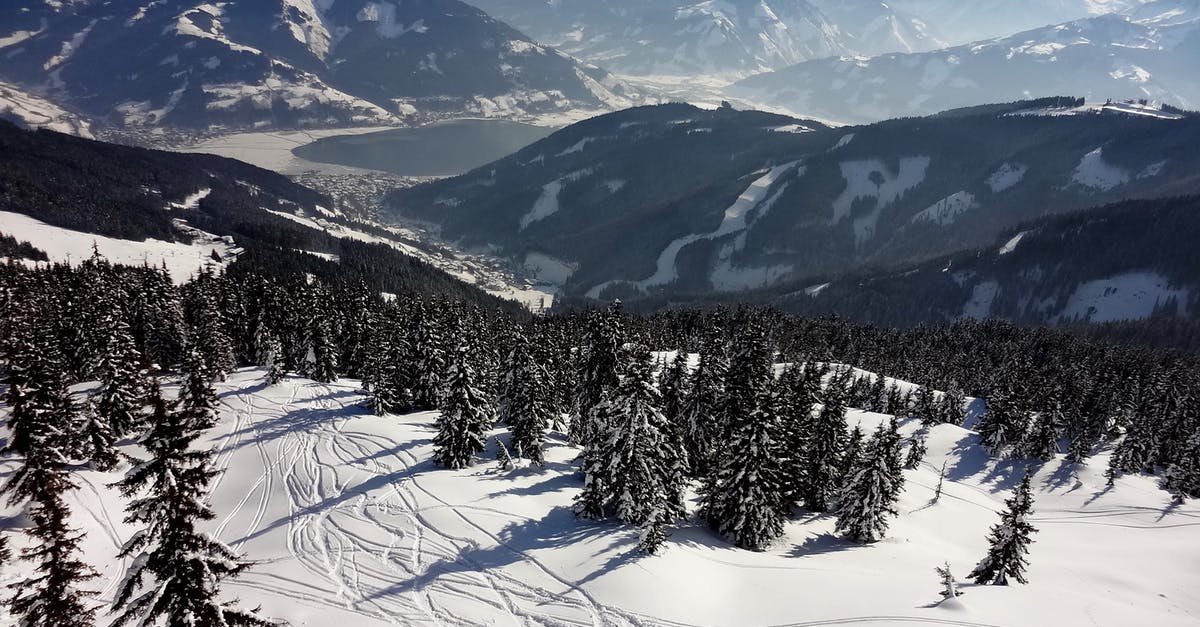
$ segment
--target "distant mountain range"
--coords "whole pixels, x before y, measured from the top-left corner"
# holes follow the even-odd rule
[[[455,0],[232,0],[216,3],[197,0],[59,1],[25,0],[0,7],[0,78],[30,87],[54,101],[86,113],[112,125],[134,127],[228,128],[295,127],[387,124],[468,115],[519,119],[558,113],[609,110],[633,103],[622,86],[604,71],[543,46],[471,6]]]
[[[462,176],[395,192],[389,200],[395,216],[438,222],[444,236],[468,245],[489,245],[561,285],[568,295],[633,299],[722,292],[729,294],[779,285],[817,285],[838,277],[888,271],[967,249],[994,245],[996,238],[1029,221],[1130,198],[1159,198],[1200,193],[1200,155],[1192,148],[1200,139],[1200,117],[1142,110],[1137,104],[1092,112],[1070,99],[1045,99],[848,128],[833,128],[782,116],[725,109],[707,111],[681,104],[632,109],[575,124],[502,160]]]
[[[1026,31],[1012,36],[928,52],[861,57],[834,57],[800,63],[774,72],[752,76],[730,87],[729,95],[776,109],[843,122],[858,123],[905,116],[925,115],[946,109],[987,102],[1000,102],[1064,92],[1094,99],[1137,97],[1163,101],[1186,108],[1200,108],[1200,4],[1197,0],[1161,0],[1133,8],[1128,14],[1109,14]]]

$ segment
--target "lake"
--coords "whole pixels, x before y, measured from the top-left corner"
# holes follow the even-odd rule
[[[499,120],[454,120],[415,128],[396,129],[364,134],[327,137],[293,149],[296,156],[310,161],[379,170],[407,176],[449,176],[461,174],[506,156],[553,133],[558,129]]]

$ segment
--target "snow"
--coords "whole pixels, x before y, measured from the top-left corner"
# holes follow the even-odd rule
[[[169,207],[174,209],[187,210],[198,208],[200,202],[210,194],[212,190],[209,188],[205,188],[189,195],[181,202],[170,202]]]
[[[563,184],[561,180],[556,180],[544,185],[541,194],[532,207],[520,220],[520,230],[523,230],[533,223],[556,213],[559,209],[558,195],[561,191]]]
[[[803,290],[806,295],[814,298],[818,296],[832,284],[828,282],[807,287]]]
[[[240,252],[229,239],[206,233],[179,223],[182,228],[193,236],[193,242],[170,242],[152,239],[136,241],[113,238],[56,227],[22,214],[0,211],[0,231],[31,243],[46,252],[51,261],[76,264],[90,257],[94,245],[104,257],[113,263],[159,267],[165,265],[173,280],[179,283],[186,281],[201,268],[224,264]],[[212,261],[211,254],[214,250],[221,256],[222,264]]]
[[[760,208],[759,217],[770,209],[779,192],[768,198],[768,193],[775,182],[788,171],[796,170],[798,176],[803,175],[805,168],[797,162],[775,166],[760,174],[723,214],[722,222],[714,231],[702,234],[691,234],[672,241],[660,254],[656,262],[656,270],[650,277],[631,283],[643,290],[649,288],[668,284],[677,279],[676,259],[684,247],[697,241],[714,239],[748,230],[751,225],[748,221],[748,215],[754,208]],[[724,253],[713,277],[716,289],[741,289],[750,285],[761,285],[764,277],[772,280],[790,268],[779,267],[763,269],[746,269],[749,275],[729,267],[729,257]],[[597,298],[609,285],[624,281],[609,281],[593,287],[587,294],[590,298]]]
[[[396,20],[397,7],[391,2],[368,2],[357,14],[357,21],[362,22],[372,22],[377,24],[376,28],[380,37],[391,39],[397,38],[411,32],[422,34],[426,33],[428,29],[423,20],[419,19],[407,26]]]
[[[1150,317],[1157,306],[1164,305],[1172,298],[1177,299],[1178,314],[1185,315],[1189,292],[1187,288],[1174,288],[1166,278],[1154,272],[1131,272],[1105,279],[1086,282],[1079,285],[1069,298],[1058,317],[1059,321],[1084,320],[1095,322],[1109,322],[1125,320],[1138,320]]]
[[[24,127],[31,128],[41,128],[92,139],[93,135],[88,122],[80,117],[41,97],[29,93],[11,84],[0,82],[0,118],[9,119]]]
[[[43,69],[47,71],[53,70],[69,59],[82,44],[97,22],[94,18],[89,24],[80,31],[74,34],[72,38],[62,43],[59,53],[48,60],[43,65]]]
[[[927,168],[932,160],[926,155],[900,158],[898,173],[893,173],[881,159],[847,161],[840,164],[841,173],[848,186],[833,203],[833,224],[851,215],[851,207],[860,199],[875,199],[875,205],[869,213],[852,219],[857,242],[861,245],[874,235],[875,226],[881,211],[894,202],[903,194],[924,182]]]
[[[164,34],[173,30],[177,35],[211,40],[219,43],[233,51],[259,55],[264,54],[259,49],[232,41],[225,36],[222,19],[225,3],[201,4],[180,14],[173,24],[164,29]],[[209,19],[202,18],[202,23],[211,24],[211,30],[205,30],[192,20],[192,16],[208,15]]]
[[[793,133],[803,133],[812,132],[811,128],[802,124],[792,124],[771,128],[772,132]]]
[[[1159,175],[1168,162],[1164,160],[1149,164],[1137,174],[1136,178],[1140,180],[1143,179],[1152,178]]]
[[[939,226],[947,226],[955,222],[958,217],[966,212],[979,207],[974,195],[965,191],[959,191],[941,200],[915,215],[912,220],[912,224],[923,221],[935,223]]]
[[[905,472],[907,482],[886,540],[872,546],[854,546],[832,536],[833,518],[800,513],[788,521],[783,538],[765,552],[738,551],[692,520],[675,529],[660,556],[636,554],[637,532],[627,526],[578,520],[569,509],[582,484],[571,461],[579,453],[555,434],[549,439],[546,468],[503,471],[490,460],[458,472],[435,468],[430,461],[435,414],[372,416],[356,380],[323,385],[293,376],[270,388],[262,385],[262,371],[247,369],[218,384],[220,421],[201,444],[218,448],[216,465],[225,471],[214,482],[211,504],[217,516],[204,527],[255,562],[241,577],[225,583],[224,594],[294,625],[410,625],[451,624],[624,625],[934,624],[981,625],[1193,626],[1200,607],[1200,543],[1195,542],[1200,508],[1195,501],[1174,508],[1149,476],[1128,476],[1106,490],[1102,474],[1108,452],[1073,470],[1061,457],[1035,469],[1033,525],[1039,529],[1030,553],[1030,584],[991,588],[962,584],[958,608],[941,607],[934,567],[947,560],[960,581],[986,550],[986,534],[1023,469],[1022,462],[989,460],[978,448],[975,434],[950,424],[931,428],[926,459],[919,469]],[[93,587],[108,602],[130,561],[116,557],[119,545],[136,530],[122,522],[123,501],[109,485],[121,475],[82,470],[77,474],[81,488],[69,494],[75,524],[88,532],[82,546],[88,561],[102,573]],[[848,419],[869,431],[885,417],[851,410]],[[930,502],[943,461],[948,474],[940,502]],[[6,581],[20,577],[24,564],[4,570]],[[900,431],[906,438],[920,425],[905,420]]]
[[[987,318],[991,312],[992,305],[999,292],[1000,287],[998,281],[991,280],[981,282],[975,285],[970,299],[963,308],[963,317],[981,319]]]
[[[1014,236],[999,249],[998,254],[1001,255],[1005,255],[1014,251],[1021,241],[1028,233],[1028,231],[1023,231]]]
[[[560,152],[556,156],[560,157],[576,153],[581,153],[588,144],[598,140],[601,138],[591,137],[584,137],[576,143]]]
[[[1000,193],[1016,185],[1022,180],[1028,169],[1026,165],[1005,163],[986,179],[985,183],[993,193]]]
[[[855,133],[847,133],[841,137],[831,149],[831,151],[839,149],[849,145],[853,140],[855,136]]]
[[[1131,178],[1128,172],[1121,168],[1105,162],[1103,158],[1103,148],[1097,148],[1083,157],[1072,175],[1072,181],[1082,186],[1102,191],[1109,191],[1128,182]]]

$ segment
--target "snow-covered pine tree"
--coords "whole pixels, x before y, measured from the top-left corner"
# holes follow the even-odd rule
[[[851,476],[856,469],[860,466],[864,452],[865,436],[860,424],[856,424],[850,433],[845,446],[840,467],[841,471],[839,476],[844,478]]]
[[[939,501],[943,491],[944,480],[946,475],[946,468],[947,462],[944,461],[940,469],[939,474],[938,482],[935,489],[934,496],[932,500],[933,504]]]
[[[984,447],[994,456],[998,456],[1023,439],[1029,422],[1029,416],[1017,400],[1010,396],[1007,390],[997,390],[987,400],[987,411],[975,426]]]
[[[1027,473],[1011,498],[1006,501],[1007,510],[1001,514],[1001,521],[992,527],[988,540],[990,546],[987,554],[967,577],[978,584],[991,585],[1007,585],[1010,578],[1020,583],[1026,583],[1025,570],[1027,564],[1028,545],[1032,542],[1031,535],[1037,531],[1027,520],[1032,513],[1033,501],[1031,487],[1031,476]]]
[[[823,392],[821,408],[814,418],[804,456],[806,461],[805,483],[803,498],[805,506],[812,511],[821,512],[826,511],[832,507],[843,479],[842,464],[847,437],[844,397],[845,388],[839,376],[835,375]]]
[[[924,430],[920,430],[909,439],[904,465],[904,469],[915,470],[919,467],[927,452],[927,444],[926,446],[927,435]]]
[[[769,400],[780,420],[780,434],[777,439],[778,455],[783,465],[782,475],[784,484],[783,498],[790,506],[803,498],[806,471],[805,456],[812,419],[813,398],[806,386],[806,379],[801,366],[791,364],[771,386]]]
[[[97,410],[95,402],[89,399],[83,407],[80,418],[82,446],[91,466],[95,469],[101,471],[107,471],[116,466],[119,460],[119,455],[114,446],[116,435],[108,422]]]
[[[142,359],[136,348],[128,326],[117,311],[109,311],[105,316],[104,323],[106,339],[104,349],[100,358],[98,370],[100,382],[95,409],[100,419],[107,423],[116,439],[133,433],[143,426],[144,418],[143,414],[146,379],[142,372]]]
[[[1191,436],[1175,461],[1167,468],[1162,483],[1162,487],[1169,492],[1177,503],[1182,503],[1189,497],[1200,497],[1200,429]]]
[[[571,442],[586,446],[594,435],[600,438],[593,409],[601,403],[607,393],[619,384],[618,368],[620,363],[619,350],[623,343],[623,334],[621,326],[621,301],[616,301],[603,313],[594,312],[588,316],[583,343],[579,355],[578,377],[576,383],[574,409],[568,435]]]
[[[690,391],[690,373],[688,365],[688,354],[682,350],[677,350],[674,357],[665,363],[660,374],[659,387],[662,399],[662,410],[665,417],[678,433],[682,435],[687,432],[687,424],[685,418],[685,408]]]
[[[887,517],[896,515],[895,504],[901,490],[903,478],[896,461],[899,455],[898,436],[894,434],[894,427],[880,425],[866,446],[862,463],[847,480],[838,499],[839,505],[836,531],[855,543],[873,543],[883,538],[888,527]]]
[[[277,624],[236,606],[236,601],[220,601],[219,588],[223,579],[239,575],[247,566],[231,548],[197,529],[198,523],[215,518],[206,502],[209,483],[220,472],[213,468],[212,450],[195,450],[192,446],[203,430],[192,416],[170,409],[153,381],[149,395],[152,407],[151,426],[140,442],[150,458],[136,463],[116,486],[128,500],[125,522],[145,527],[126,542],[119,555],[135,559],[118,591],[112,611],[118,614],[112,627],[134,623],[140,625],[163,624],[171,627],[191,625],[269,626]]]
[[[728,428],[728,439],[718,445],[715,464],[706,479],[701,492],[701,511],[710,526],[740,547],[753,550],[763,550],[782,533],[785,516],[783,465],[777,454],[781,426],[767,395],[772,376],[770,359],[763,333],[754,320],[747,320],[735,338],[726,381],[726,396],[721,408]]]
[[[190,318],[192,324],[188,334],[188,346],[198,349],[205,364],[208,374],[215,380],[224,380],[228,373],[232,371],[235,365],[233,342],[228,332],[225,316],[220,307],[218,279],[208,270],[204,270],[191,285],[192,290]]]
[[[193,344],[187,348],[183,364],[182,382],[177,403],[177,414],[195,430],[200,431],[216,426],[217,421],[217,407],[218,401],[208,363],[203,356],[202,352]]]
[[[1049,411],[1039,413],[1035,416],[1032,428],[1017,450],[1019,456],[1047,462],[1053,460],[1059,451],[1059,435],[1063,420],[1061,410],[1056,408]]]
[[[410,332],[410,346],[413,359],[413,370],[410,385],[413,408],[419,411],[429,411],[440,407],[444,388],[443,381],[448,364],[445,335],[439,321],[431,309],[418,304],[412,318],[413,328]],[[450,355],[449,361],[453,361],[456,355]]]
[[[266,370],[265,379],[269,385],[274,385],[283,379],[286,373],[286,362],[282,343],[277,334],[267,326],[260,315],[253,336],[254,363]]]
[[[887,387],[884,376],[880,375],[876,375],[873,380],[868,397],[869,401],[866,410],[878,413],[885,413],[887,408]]]
[[[728,368],[723,343],[711,336],[701,353],[698,366],[692,377],[689,393],[684,403],[682,419],[686,426],[683,437],[689,461],[690,474],[695,477],[704,476],[713,463],[714,447],[720,436],[722,426],[716,414],[724,394],[724,378]]]
[[[434,462],[450,469],[461,469],[470,465],[477,454],[485,450],[486,432],[492,418],[492,411],[482,393],[476,386],[476,375],[470,363],[471,348],[464,342],[453,353],[446,376],[445,396],[437,422],[439,431],[434,438]]]
[[[922,425],[929,426],[936,424],[940,421],[940,416],[938,410],[938,404],[935,393],[931,387],[922,385],[917,388],[913,398],[913,406],[911,410],[911,415],[921,421]]]
[[[894,382],[888,386],[887,390],[885,406],[883,413],[891,415],[899,415],[906,410],[904,398],[897,384]]]
[[[20,455],[19,465],[0,489],[12,506],[29,503],[29,516],[34,525],[26,532],[35,542],[21,552],[21,559],[36,563],[34,575],[13,584],[15,594],[8,602],[10,611],[21,625],[31,627],[85,627],[93,624],[94,610],[77,586],[96,576],[78,557],[81,535],[69,528],[69,512],[62,496],[74,487],[67,468],[69,456],[78,444],[71,430],[76,419],[67,389],[65,367],[50,327],[41,323],[38,303],[31,301],[18,306],[10,327],[5,356],[7,361],[5,402],[10,408],[8,423],[10,435],[6,450]]]
[[[498,403],[498,419],[509,426],[513,454],[541,467],[544,463],[543,450],[545,436],[551,417],[544,395],[543,381],[545,377],[542,368],[534,359],[530,351],[528,341],[522,332],[516,331],[513,337],[511,350],[506,361],[504,378]]]
[[[326,313],[321,313],[314,317],[311,326],[310,336],[311,346],[311,361],[308,374],[313,380],[324,383],[330,383],[338,381],[338,366],[339,350],[334,342],[334,335]]]
[[[610,455],[606,483],[618,518],[627,523],[642,526],[654,516],[664,518],[663,523],[670,522],[682,516],[682,462],[676,458],[684,453],[675,446],[673,427],[660,410],[661,396],[654,384],[652,360],[649,351],[639,346],[630,348],[629,359],[623,369],[625,376],[612,394],[608,409],[611,428],[608,450]]]
[[[939,422],[947,424],[961,425],[966,417],[966,396],[957,381],[951,381],[939,401],[936,410]]]
[[[947,599],[956,598],[962,594],[958,589],[954,576],[951,571],[949,563],[945,562],[943,566],[939,567],[935,567],[935,572],[938,574],[940,583],[942,587],[941,596]]]

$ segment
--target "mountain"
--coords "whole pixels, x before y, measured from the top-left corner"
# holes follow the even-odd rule
[[[26,86],[113,125],[195,128],[296,127],[383,124],[459,115],[521,118],[579,110],[600,110],[629,105],[622,86],[603,71],[538,44],[507,25],[458,0],[238,0],[211,4],[198,0],[138,0],[118,3],[82,0],[69,4],[25,0],[19,9],[7,6],[13,31],[0,34],[0,77]]]
[[[946,35],[953,45],[1008,35],[1048,25],[1107,14],[1128,12],[1148,0],[890,0],[888,4],[931,25]]]
[[[638,297],[658,293],[734,292],[776,284],[841,275],[867,268],[889,268],[991,243],[1005,231],[1031,219],[1131,198],[1151,198],[1200,193],[1200,158],[1191,147],[1200,139],[1200,117],[1161,118],[1120,114],[1028,115],[1030,111],[1069,111],[1070,99],[1018,104],[985,112],[961,111],[936,117],[890,121],[868,126],[836,129],[780,116],[724,109],[707,111],[680,104],[627,110],[573,125],[507,158],[467,174],[395,192],[388,198],[393,216],[438,223],[444,236],[470,246],[489,245],[563,285],[567,295]]]
[[[177,281],[183,281],[203,267],[225,267],[284,277],[313,276],[332,284],[361,281],[383,293],[446,297],[510,311],[521,309],[515,303],[499,299],[419,259],[399,236],[345,218],[338,202],[273,172],[227,158],[152,150],[93,141],[44,130],[31,132],[0,120],[0,235],[33,245],[22,248],[25,258],[39,258],[45,252],[52,261],[78,262],[91,256],[94,248],[115,264],[164,266]]]
[[[783,67],[806,60],[842,54],[924,50],[940,47],[941,39],[919,20],[894,11],[884,2],[836,2],[832,0],[665,0],[653,2],[634,0],[472,0],[475,5],[549,44],[617,72],[634,75],[747,74]]]
[[[67,110],[43,98],[9,83],[0,82],[0,119],[6,120],[24,128],[43,128],[88,138],[92,137],[91,123],[83,117]]]
[[[805,62],[784,69],[748,78],[729,87],[729,96],[795,113],[851,123],[918,115],[985,102],[1001,102],[1063,92],[1095,99],[1138,97],[1157,100],[1188,108],[1200,108],[1200,85],[1194,78],[1200,70],[1200,3],[1195,0],[1164,0],[1140,7],[1130,15],[1109,14],[1023,32],[1013,36],[924,53],[883,55],[870,58],[839,57]]]

